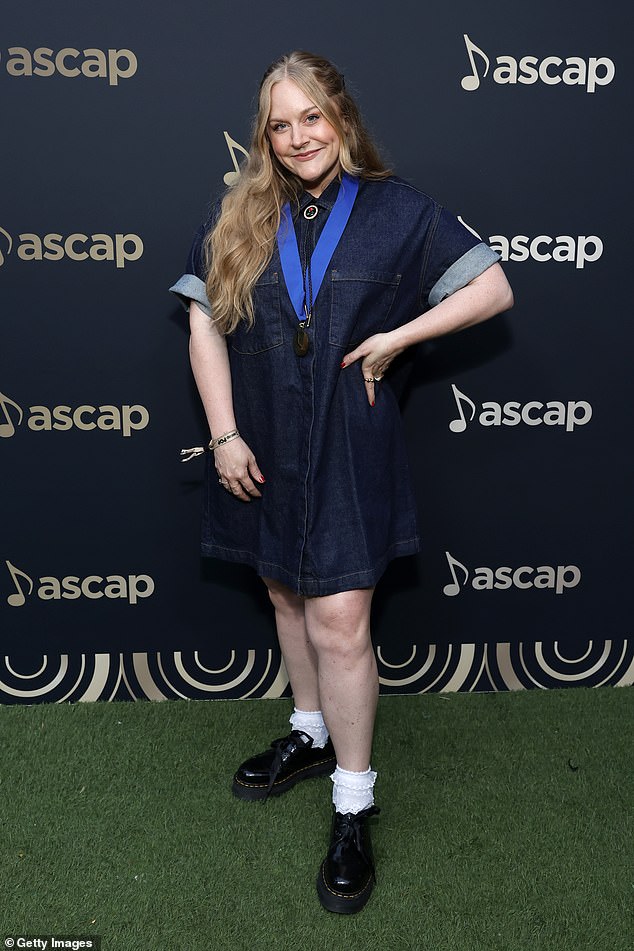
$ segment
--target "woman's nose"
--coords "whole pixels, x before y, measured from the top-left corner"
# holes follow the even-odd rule
[[[294,148],[299,148],[307,142],[309,137],[307,135],[304,129],[300,125],[291,127],[291,143]]]

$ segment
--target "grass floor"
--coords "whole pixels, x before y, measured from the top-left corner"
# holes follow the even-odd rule
[[[333,916],[319,906],[314,881],[330,835],[330,780],[314,779],[265,804],[238,801],[230,794],[231,774],[239,761],[287,731],[288,701],[130,703],[2,708],[2,763],[0,767],[0,949],[7,934],[102,935],[102,951],[191,951],[259,949],[490,951],[632,951],[634,887],[633,830],[634,721],[631,689],[601,688],[490,694],[460,694],[381,698],[372,765],[378,770],[377,801],[382,811],[372,830],[379,882],[367,907],[358,916]]]

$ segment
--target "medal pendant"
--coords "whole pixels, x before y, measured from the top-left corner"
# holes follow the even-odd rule
[[[296,332],[293,339],[293,348],[296,355],[303,358],[309,351],[310,339],[308,333],[303,328],[299,328]]]

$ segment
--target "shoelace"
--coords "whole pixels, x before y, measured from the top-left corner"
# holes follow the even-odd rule
[[[362,820],[379,814],[380,809],[373,805],[355,814],[350,813],[342,814],[337,812],[333,834],[333,839],[338,843],[348,845],[354,842],[358,851],[374,874],[374,864],[371,858],[364,849],[362,837]]]
[[[271,747],[275,750],[274,758],[271,764],[269,775],[269,783],[262,801],[266,801],[271,791],[286,757],[297,750],[299,746],[304,747],[310,747],[312,744],[312,738],[303,731],[292,731],[290,735],[275,740],[271,743]],[[307,739],[307,743],[297,743],[303,737]]]

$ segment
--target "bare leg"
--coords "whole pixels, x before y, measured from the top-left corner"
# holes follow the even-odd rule
[[[373,589],[360,589],[304,600],[305,630],[317,656],[319,693],[323,715],[334,745],[339,766],[350,771],[362,771],[369,768],[374,723],[378,693],[378,675],[375,657],[370,638],[370,611]]]
[[[304,610],[306,601],[280,582],[267,578],[263,578],[275,609],[277,633],[282,654],[289,677],[295,705],[298,709],[309,711],[321,710],[317,667],[317,655],[307,636]]]

